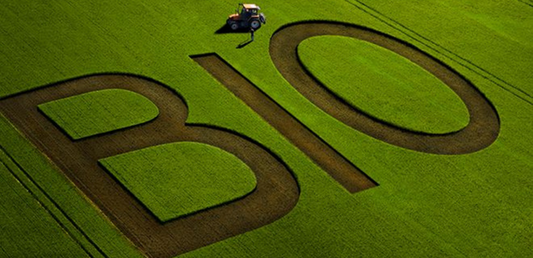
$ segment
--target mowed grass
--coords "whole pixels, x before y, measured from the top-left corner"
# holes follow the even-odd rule
[[[68,134],[71,138],[75,140],[116,130],[147,122],[157,117],[159,110],[152,102],[145,97],[137,93],[131,91],[120,89],[105,89],[86,93],[57,100],[42,104],[38,106],[40,110]]]
[[[349,104],[377,119],[399,127],[413,131],[439,134],[457,131],[465,127],[469,121],[468,110],[459,97],[441,81],[425,70],[403,57],[389,50],[367,42],[346,37],[336,36],[317,36],[303,41],[298,47],[298,56],[306,68],[326,87]]]
[[[532,179],[532,110],[530,105],[496,85],[490,79],[460,65],[457,56],[451,59],[411,38],[345,1],[333,0],[319,3],[312,1],[282,1],[256,2],[267,15],[267,24],[257,31],[255,41],[240,50],[235,47],[249,38],[249,34],[214,34],[235,7],[235,2],[150,1],[87,1],[42,3],[28,0],[7,1],[1,5],[0,56],[0,96],[4,97],[57,81],[93,73],[116,71],[138,74],[163,82],[183,96],[189,108],[188,123],[208,124],[229,129],[252,138],[281,157],[295,175],[301,190],[299,203],[287,216],[269,225],[188,253],[188,257],[222,256],[227,257],[350,257],[355,255],[369,257],[532,257],[533,219]],[[277,72],[268,55],[268,40],[275,30],[288,23],[311,19],[336,20],[369,27],[405,40],[447,64],[471,81],[493,104],[501,120],[501,131],[497,141],[486,149],[467,155],[433,155],[411,151],[387,144],[346,127],[317,108],[295,91]],[[459,54],[468,61],[530,92],[531,78],[531,10],[517,2],[440,0],[408,2],[364,1],[433,41]],[[354,195],[348,193],[207,74],[188,55],[216,52],[309,128],[381,185]],[[124,252],[125,258],[134,254],[106,221],[91,204],[75,194],[70,184],[26,141],[4,121],[1,142],[55,199],[109,255]]]
[[[247,165],[233,155],[218,148],[209,145],[191,142],[179,142],[152,147],[115,156],[103,159],[99,161],[107,170],[158,217],[163,222],[174,219],[229,202],[242,197],[254,190],[256,185],[256,179],[254,174]]]

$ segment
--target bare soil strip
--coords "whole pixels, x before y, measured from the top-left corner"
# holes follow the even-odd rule
[[[268,150],[253,141],[226,130],[197,126],[186,125],[187,107],[181,98],[161,84],[131,75],[94,75],[63,82],[1,100],[0,110],[37,148],[48,156],[70,180],[87,195],[121,231],[147,255],[151,257],[171,257],[237,235],[273,222],[288,213],[296,205],[299,195],[299,190],[293,175],[282,161]],[[117,181],[98,164],[98,159],[152,146],[179,141],[194,141],[216,146],[234,154],[249,166],[256,173],[257,187],[253,192],[239,200],[165,223],[161,223],[157,218]],[[148,98],[158,106],[160,113],[156,119],[149,123],[77,141],[73,141],[39,111],[36,105],[55,100],[92,91],[111,88],[125,89],[136,92]]]
[[[270,54],[275,65],[288,82],[303,95],[320,108],[347,125],[373,137],[394,145],[422,152],[440,154],[462,154],[474,152],[485,148],[495,141],[498,135],[500,126],[498,116],[494,108],[484,96],[468,81],[452,69],[413,46],[387,35],[365,28],[342,23],[326,22],[305,22],[286,26],[277,31],[272,37],[270,43]],[[451,88],[461,99],[465,103],[470,115],[470,122],[464,129],[448,134],[426,134],[409,131],[377,119],[350,105],[337,96],[323,85],[306,70],[298,58],[297,49],[298,44],[308,38],[322,35],[334,35],[345,36],[367,41],[395,52],[412,61],[438,78]]]
[[[354,165],[326,143],[318,137],[259,89],[255,86],[216,54],[210,54],[191,57],[222,84],[250,107],[309,157],[348,190],[352,193],[367,189],[378,185]]]

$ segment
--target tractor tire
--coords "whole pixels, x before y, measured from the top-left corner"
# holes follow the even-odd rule
[[[235,22],[233,22],[229,24],[229,27],[232,28],[230,29],[234,31],[239,29],[239,25]]]
[[[261,26],[261,22],[258,20],[252,20],[250,23],[250,27],[254,29],[255,30],[259,29]]]

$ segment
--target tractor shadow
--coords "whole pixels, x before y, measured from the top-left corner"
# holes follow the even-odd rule
[[[232,33],[239,34],[248,33],[251,31],[247,28],[241,28],[236,30],[232,30],[227,24],[225,24],[216,31],[215,30],[215,34],[227,34]]]

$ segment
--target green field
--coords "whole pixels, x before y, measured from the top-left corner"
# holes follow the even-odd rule
[[[162,83],[182,97],[188,109],[187,124],[219,128],[250,139],[283,161],[297,180],[300,192],[298,203],[291,212],[270,224],[186,253],[184,257],[533,257],[533,118],[533,9],[527,1],[372,1],[368,0],[274,1],[256,2],[267,16],[267,23],[255,33],[255,41],[238,49],[251,36],[247,33],[217,33],[238,2],[228,1],[93,1],[49,2],[8,0],[0,6],[0,102],[50,84],[92,74],[124,73],[140,75]],[[460,74],[475,86],[490,102],[498,114],[500,129],[497,140],[485,149],[464,155],[439,155],[413,151],[380,141],[343,124],[309,101],[287,82],[274,65],[269,53],[270,39],[278,29],[292,23],[310,20],[334,21],[357,25],[381,32],[420,49]],[[0,198],[0,256],[62,256],[131,257],[143,255],[142,249],[125,236],[93,201],[64,176],[53,162],[33,145],[3,114],[0,118],[0,170],[2,194]],[[461,129],[470,121],[462,101],[443,84],[424,70],[394,54],[368,43],[339,37],[325,36],[305,40],[298,49],[304,66],[328,88],[360,110],[390,124],[425,133],[448,133]],[[254,189],[255,179],[247,167],[230,153],[198,144],[170,144],[103,158],[100,163],[163,221],[176,218],[241,197]],[[315,134],[378,183],[377,187],[351,194],[194,61],[189,56],[215,52]],[[75,140],[146,122],[158,116],[157,108],[135,92],[103,90],[43,104],[38,107]],[[206,197],[200,182],[216,184],[227,196]],[[175,202],[174,195],[192,197],[185,202]],[[210,173],[223,173],[222,180],[214,182]],[[189,188],[172,188],[184,181]]]
[[[127,90],[111,89],[106,90],[95,91],[58,100],[42,104],[38,106],[40,110],[56,123],[74,139],[78,139],[96,135],[112,131],[147,122],[157,117],[159,112],[156,106],[146,98],[136,93]]]
[[[251,192],[256,187],[256,180],[254,174],[244,163],[234,156],[217,148],[207,145],[189,142],[183,142],[152,147],[100,160],[101,164],[109,171],[139,199],[162,221],[168,221],[240,198]]]
[[[2,162],[0,165],[0,177],[3,183],[1,185],[2,198],[0,204],[2,210],[1,217],[3,234],[1,235],[0,242],[2,247],[0,254],[2,257],[27,256],[63,256],[90,257],[80,248],[80,244],[62,224],[58,224],[54,219],[47,208],[40,202],[32,192],[29,192],[25,185],[16,178],[15,173],[21,174],[22,172],[11,162],[8,166],[9,158],[4,152],[0,152]],[[17,234],[7,234],[7,232],[16,232]]]
[[[414,131],[438,134],[454,132],[463,128],[469,123],[468,111],[459,98],[442,82],[415,64],[391,51],[363,41],[358,41],[345,37],[323,36],[305,40],[298,47],[299,58],[310,72],[314,76],[338,96],[355,107],[368,113],[372,116],[383,121],[387,121],[399,127]]]

